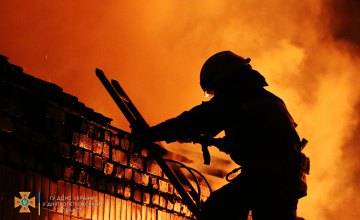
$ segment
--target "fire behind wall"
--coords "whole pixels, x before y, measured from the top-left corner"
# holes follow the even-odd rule
[[[25,219],[89,219],[152,220],[193,219],[192,214],[187,208],[174,188],[162,171],[146,150],[138,148],[133,143],[129,134],[110,125],[111,119],[93,111],[82,103],[75,97],[62,91],[62,89],[54,84],[37,79],[24,73],[20,67],[10,64],[5,57],[1,56],[0,61],[0,193],[0,220]]]

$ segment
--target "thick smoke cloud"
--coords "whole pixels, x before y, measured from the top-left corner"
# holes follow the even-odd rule
[[[351,91],[348,95],[349,107],[351,108],[347,117],[349,121],[348,126],[344,132],[344,142],[340,145],[341,155],[335,166],[340,167],[338,172],[331,173],[338,178],[344,177],[337,185],[333,187],[330,197],[334,199],[325,206],[321,213],[325,219],[334,219],[338,218],[347,219],[354,219],[358,218],[359,214],[357,210],[360,205],[360,200],[358,197],[360,193],[359,187],[360,183],[360,164],[359,160],[360,156],[360,100],[359,102],[360,94],[358,87],[359,78],[358,75],[358,68],[354,67],[359,65],[360,45],[360,18],[359,14],[360,8],[360,2],[356,0],[347,0],[343,1],[333,1],[326,6],[329,10],[329,22],[327,25],[327,30],[330,35],[339,46],[339,50],[344,56],[348,56],[350,63],[344,62],[340,69],[339,73],[350,71],[351,82],[349,84],[347,89]],[[343,60],[339,57],[339,61]],[[348,88],[356,88],[353,90]]]
[[[330,29],[329,29],[332,33],[335,39],[344,40],[348,41],[351,47],[358,50],[360,49],[360,17],[359,18],[360,2],[357,0],[348,0],[338,1],[332,0],[328,6],[331,13],[330,20]]]
[[[204,100],[199,84],[199,71],[203,62],[212,54],[221,50],[230,50],[252,59],[251,64],[265,76],[269,84],[268,89],[283,98],[297,123],[300,135],[309,139],[305,152],[311,157],[312,166],[309,178],[309,195],[299,202],[299,215],[311,220],[356,219],[360,214],[356,207],[360,207],[359,194],[359,131],[360,103],[358,67],[360,62],[359,49],[360,4],[358,0],[330,1],[279,1],[255,1],[251,0],[233,1],[214,0],[208,1],[138,1],[130,3],[123,1],[83,1],[57,0],[49,1],[37,0],[31,1],[3,0],[0,10],[0,53],[10,58],[10,62],[23,67],[27,73],[59,85],[68,93],[76,96],[88,106],[105,115],[114,119],[113,125],[129,131],[128,124],[96,77],[94,68],[102,68],[110,78],[118,79],[151,126],[179,114]],[[213,160],[211,167],[203,165],[200,146],[185,144],[164,145],[183,157],[177,156],[206,174],[215,189],[226,183],[221,177],[237,166],[224,154],[213,148],[210,149]]]

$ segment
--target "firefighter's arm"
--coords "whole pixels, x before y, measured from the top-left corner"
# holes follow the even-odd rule
[[[149,134],[153,139],[155,141],[165,141],[169,143],[171,142],[183,140],[190,139],[194,137],[198,137],[205,134],[205,135],[213,137],[221,131],[217,118],[216,112],[214,107],[208,102],[203,102],[203,103],[195,107],[188,111],[183,112],[178,116],[165,121],[149,128]]]

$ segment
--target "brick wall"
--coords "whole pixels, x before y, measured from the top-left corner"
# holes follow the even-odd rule
[[[66,93],[58,86],[33,77],[23,72],[22,68],[8,62],[6,57],[0,55],[0,200],[0,219],[6,220],[11,219],[115,219],[125,220],[162,219],[168,220],[177,219],[193,219],[192,215],[158,165],[151,157],[146,150],[137,147],[129,134],[110,125],[111,119],[104,116],[87,107],[75,97]],[[30,192],[29,198],[36,197],[36,208],[30,208],[31,213],[19,213],[21,206],[14,208],[15,197],[21,198],[20,192]],[[40,196],[40,206],[37,204]]]

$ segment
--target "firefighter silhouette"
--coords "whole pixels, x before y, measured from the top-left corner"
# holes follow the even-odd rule
[[[201,219],[205,220],[232,219],[246,220],[251,210],[253,220],[271,219],[282,220],[296,220],[296,212],[299,198],[306,196],[307,184],[301,179],[302,175],[300,168],[299,153],[296,147],[301,141],[296,130],[297,125],[288,111],[282,99],[263,88],[268,85],[264,77],[250,65],[250,58],[246,59],[230,51],[222,51],[211,56],[202,67],[200,75],[200,85],[205,93],[214,96],[208,101],[204,102],[177,116],[147,129],[146,136],[153,141],[161,141],[172,142],[204,135],[214,137],[222,131],[226,134],[217,148],[222,151],[228,153],[232,160],[241,167],[241,173],[227,184],[212,193],[201,207]]]

